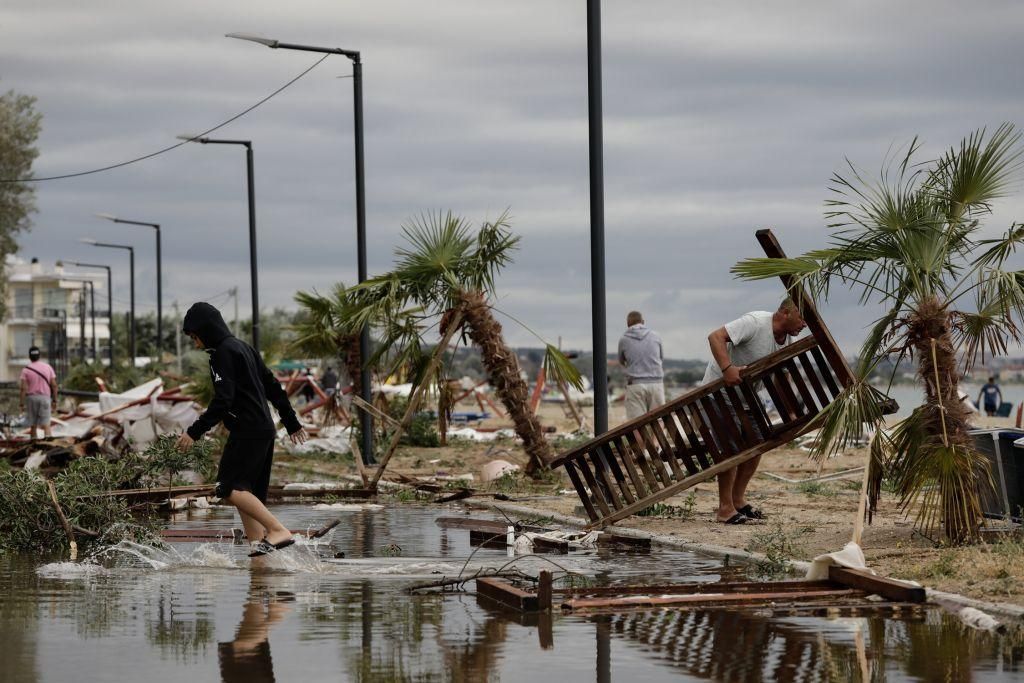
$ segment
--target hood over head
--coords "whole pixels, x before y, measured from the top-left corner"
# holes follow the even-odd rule
[[[638,324],[631,326],[625,331],[624,336],[638,340],[642,340],[650,334],[651,330],[642,323],[638,323]]]
[[[202,342],[204,346],[210,349],[216,348],[222,341],[232,335],[221,314],[214,306],[204,302],[199,302],[192,305],[185,314],[182,327],[184,334],[195,334]]]

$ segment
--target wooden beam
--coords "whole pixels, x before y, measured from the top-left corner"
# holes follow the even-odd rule
[[[477,595],[483,596],[500,604],[520,612],[538,612],[539,602],[537,594],[524,591],[501,579],[483,577],[475,579]]]
[[[744,594],[769,592],[774,593],[804,593],[810,591],[826,590],[846,587],[827,580],[814,581],[799,580],[795,581],[761,582],[711,582],[653,585],[609,586],[555,589],[555,593],[562,596],[582,597],[587,596],[665,595],[725,594],[729,593]]]
[[[829,599],[858,597],[864,595],[862,591],[843,588],[801,592],[730,593],[716,594],[702,594],[667,596],[653,595],[640,595],[612,598],[592,598],[570,599],[561,604],[563,611],[570,612],[615,608],[624,610],[642,608],[677,607],[698,607],[720,605],[738,605],[742,606],[773,603],[779,601]]]
[[[855,588],[898,602],[921,603],[926,601],[926,590],[922,587],[909,585],[905,582],[875,575],[863,570],[840,567],[834,565],[829,568],[829,579],[834,582],[850,588]]]

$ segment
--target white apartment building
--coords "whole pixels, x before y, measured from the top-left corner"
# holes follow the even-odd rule
[[[6,265],[6,318],[0,325],[0,381],[17,381],[23,367],[29,363],[28,350],[32,345],[40,347],[44,359],[62,375],[66,372],[70,361],[81,357],[106,359],[110,341],[110,321],[107,309],[106,275],[101,272],[72,272],[59,265],[47,268],[35,258],[28,262],[16,257],[8,257]],[[95,299],[95,310],[90,306]]]

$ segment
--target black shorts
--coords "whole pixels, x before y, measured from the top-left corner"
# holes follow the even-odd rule
[[[250,492],[265,503],[269,484],[275,440],[274,436],[262,437],[240,437],[232,435],[227,440],[220,462],[217,475],[216,496],[223,498],[228,497],[231,491],[237,490]]]

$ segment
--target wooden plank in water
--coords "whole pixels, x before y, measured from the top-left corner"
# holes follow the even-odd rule
[[[714,594],[664,595],[638,595],[614,598],[584,598],[565,600],[561,605],[563,611],[571,612],[600,609],[627,609],[673,607],[698,607],[718,605],[738,605],[742,606],[794,600],[804,601],[822,599],[850,598],[864,596],[864,591],[845,588],[798,592],[730,593]]]
[[[734,593],[779,593],[783,592],[796,593],[804,593],[810,591],[831,590],[845,587],[828,580],[793,580],[769,582],[696,582],[661,585],[635,585],[588,587],[556,589],[558,595],[579,597],[586,596],[664,595],[691,595],[711,593],[715,594]]]
[[[899,602],[922,603],[926,601],[926,592],[923,587],[907,585],[907,583],[871,574],[867,571],[835,566],[830,566],[829,571],[829,579],[834,582],[848,587],[862,590],[868,593],[876,594],[889,600]]]
[[[487,531],[504,534],[509,526],[508,522],[500,520],[478,519],[467,517],[439,517],[435,519],[436,525],[445,528],[467,529],[487,532]],[[543,527],[532,525],[521,525],[516,528],[523,531],[540,532],[550,531],[550,528]]]
[[[475,580],[477,595],[485,597],[511,609],[522,612],[533,611],[539,611],[539,600],[536,594],[524,591],[501,579],[497,578],[482,577]]]

